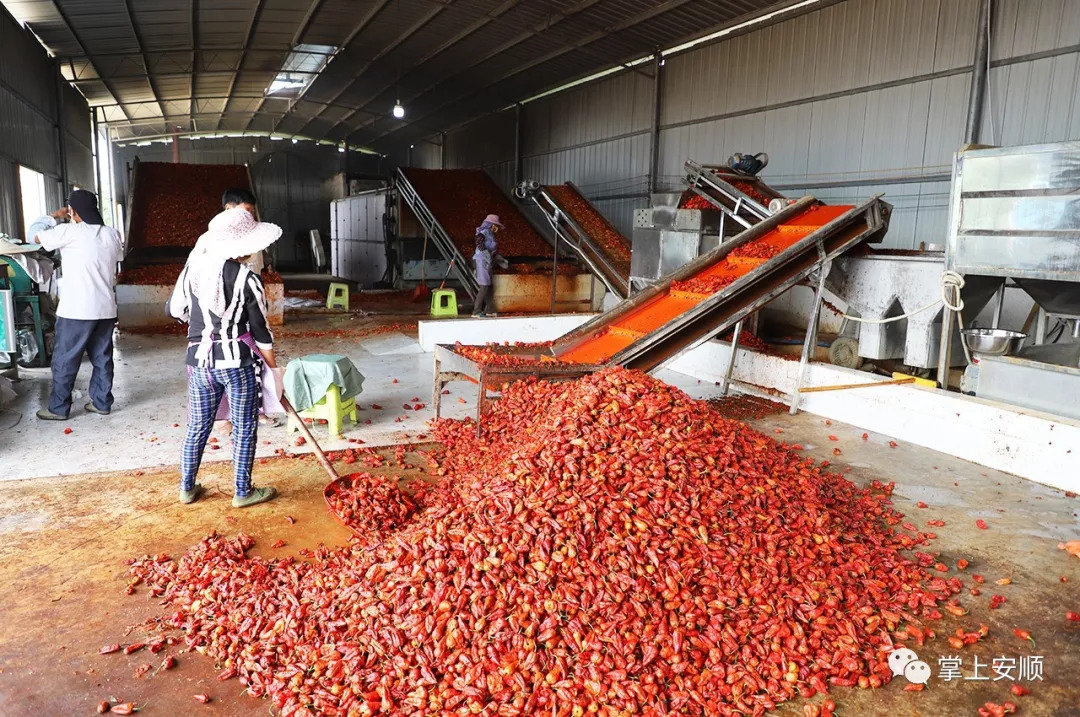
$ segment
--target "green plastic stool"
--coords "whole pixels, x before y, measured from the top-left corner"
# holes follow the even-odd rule
[[[438,289],[432,292],[432,300],[430,313],[433,317],[458,316],[458,309],[456,299],[456,291],[453,289]]]
[[[348,285],[343,283],[331,282],[329,287],[326,304],[327,309],[338,308],[348,311],[349,307],[349,289]]]
[[[320,419],[327,421],[330,437],[334,438],[341,434],[345,417],[348,416],[355,425],[357,421],[357,411],[354,397],[342,401],[339,388],[335,385],[331,385],[325,396],[310,408],[297,412],[301,418],[309,418],[315,421]],[[295,418],[290,415],[287,424],[287,433],[301,430]]]

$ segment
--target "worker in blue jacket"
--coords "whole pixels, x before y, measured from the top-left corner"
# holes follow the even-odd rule
[[[502,268],[508,268],[508,262],[497,253],[498,244],[495,235],[503,226],[498,215],[489,214],[476,230],[474,258],[475,271],[474,276],[479,289],[474,304],[473,317],[495,316],[492,292],[492,276],[491,271],[493,262]]]

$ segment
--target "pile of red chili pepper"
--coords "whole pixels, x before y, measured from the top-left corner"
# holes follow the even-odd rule
[[[687,209],[710,210],[716,210],[716,208],[709,200],[702,196],[695,193],[690,196],[680,204],[680,208]]]
[[[139,266],[125,269],[120,272],[117,279],[117,284],[136,285],[174,285],[183,269],[184,264],[180,263]],[[272,269],[264,268],[261,273],[264,284],[284,282],[281,275]]]
[[[700,294],[713,294],[728,286],[739,277],[731,275],[711,275],[709,276],[695,276],[685,280],[677,280],[671,282],[671,289],[677,291],[681,291]]]
[[[459,714],[613,715],[694,713],[758,715],[797,695],[808,697],[836,686],[880,686],[892,678],[887,658],[895,643],[893,632],[939,613],[934,606],[960,589],[960,579],[935,577],[903,553],[930,538],[897,530],[902,518],[890,505],[891,485],[861,489],[770,438],[643,373],[615,368],[567,384],[525,380],[508,387],[477,433],[470,422],[441,421],[434,435],[447,449],[439,457],[440,495],[403,527],[372,544],[316,551],[307,562],[245,556],[254,540],[211,535],[176,561],[160,555],[135,561],[131,569],[171,611],[161,626],[184,630],[186,641],[221,664],[222,678],[239,677],[253,696],[269,696],[282,715]]]
[[[622,235],[570,184],[545,186],[546,190],[564,211],[587,233],[589,238],[604,252],[607,259],[624,275],[628,277],[630,269],[631,249],[630,242]]]
[[[770,198],[758,190],[756,186],[751,182],[747,180],[740,180],[728,174],[723,174],[720,178],[727,182],[746,195],[764,207],[769,207]]]
[[[376,476],[366,473],[356,473],[344,477],[333,483],[326,490],[326,500],[331,509],[344,524],[361,533],[371,532],[378,534],[402,527],[417,509],[417,505],[408,494],[401,490],[394,481],[382,476]]]
[[[209,221],[222,210],[222,195],[227,189],[236,187],[249,188],[248,169],[242,165],[214,165],[141,162],[136,171],[133,204],[129,234],[129,244],[133,247],[193,247],[196,241],[207,229]]]
[[[117,284],[134,285],[167,285],[171,286],[175,284],[184,266],[181,262],[173,264],[149,265],[122,269],[117,278]]]
[[[357,328],[346,328],[322,330],[310,330],[291,328],[281,328],[275,331],[275,335],[279,338],[326,338],[355,339],[387,333],[400,332],[416,332],[417,328],[416,322],[409,323],[395,323]]]
[[[482,169],[429,170],[409,168],[403,170],[423,201],[449,234],[467,260],[474,255],[476,230],[488,214],[497,214],[505,227],[497,233],[498,253],[506,258],[523,257],[552,257],[552,247],[537,233],[517,208]]]
[[[771,258],[779,254],[782,250],[767,242],[760,240],[756,240],[744,244],[734,249],[730,252],[730,256],[765,259]]]
[[[763,352],[767,352],[772,350],[771,346],[756,335],[748,331],[744,330],[740,332],[738,345],[747,348]],[[727,341],[731,341],[733,337],[733,329],[721,336],[721,340]]]
[[[479,364],[501,366],[524,366],[537,365],[541,363],[540,357],[536,356],[502,352],[497,349],[501,344],[467,345],[456,342],[454,352]],[[529,343],[516,342],[511,345],[521,348],[535,349],[537,353],[549,353],[545,350],[551,347],[553,341]],[[554,362],[544,362],[546,366]]]

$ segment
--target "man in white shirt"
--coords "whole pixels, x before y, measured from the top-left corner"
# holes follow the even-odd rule
[[[118,233],[105,225],[98,209],[96,196],[91,192],[77,189],[72,192],[68,201],[72,221],[38,233],[33,239],[49,251],[60,250],[63,274],[61,283],[52,364],[52,388],[48,408],[37,411],[38,418],[45,420],[67,420],[72,403],[71,394],[84,352],[88,355],[93,366],[89,389],[91,400],[84,407],[86,411],[106,415],[111,412],[113,400],[113,332],[117,315],[115,287],[118,264],[123,257],[122,241]]]

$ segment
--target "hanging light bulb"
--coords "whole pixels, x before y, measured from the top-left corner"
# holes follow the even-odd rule
[[[392,111],[393,116],[398,119],[403,119],[405,115],[405,109],[402,105],[400,99],[398,99]]]

